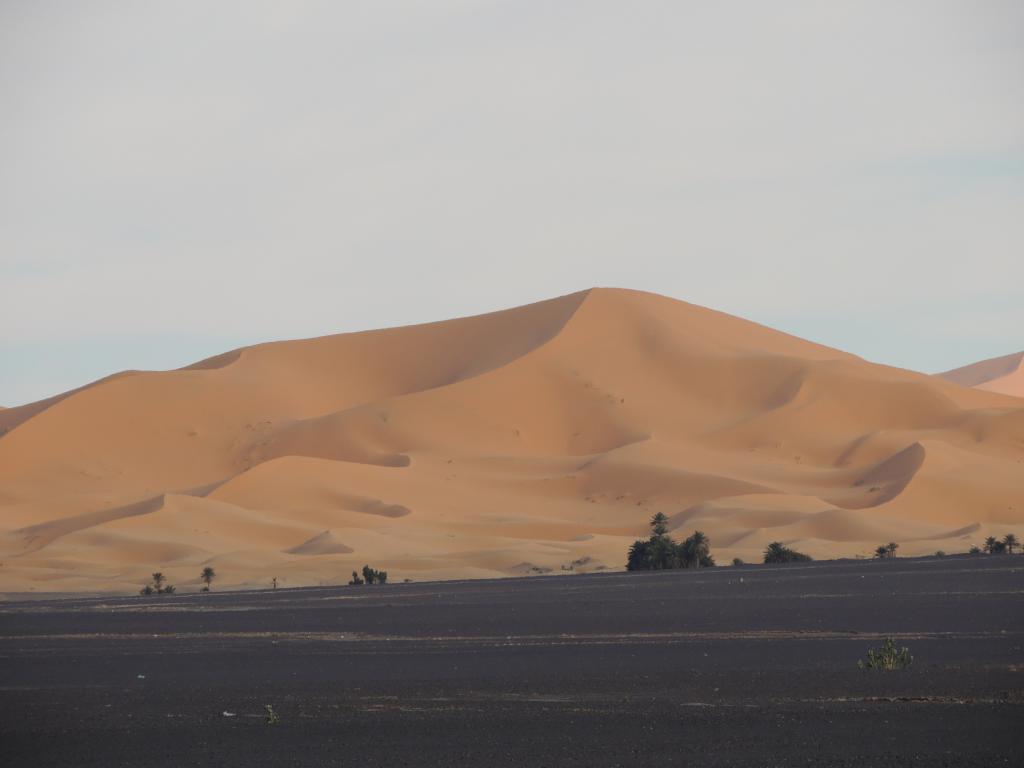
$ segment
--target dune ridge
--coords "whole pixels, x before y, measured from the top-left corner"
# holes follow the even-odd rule
[[[959,368],[937,374],[941,378],[966,386],[1003,394],[1024,398],[1024,351],[1008,355],[984,360]]]
[[[0,590],[133,590],[157,569],[188,585],[208,563],[221,573],[216,587],[340,583],[365,563],[388,570],[393,578],[469,578],[534,573],[621,569],[626,549],[656,510],[667,513],[676,528],[705,530],[721,563],[735,556],[754,561],[768,541],[782,540],[818,557],[867,555],[884,539],[899,541],[904,555],[963,550],[986,535],[1024,534],[1024,402],[1004,394],[962,386],[963,382],[886,367],[728,315],[654,294],[618,289],[593,289],[522,307],[438,323],[251,346],[215,356],[175,371],[119,373],[68,393],[0,412]]]

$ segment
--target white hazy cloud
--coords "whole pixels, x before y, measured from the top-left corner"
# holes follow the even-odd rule
[[[834,3],[530,2],[51,2],[0,4],[0,403],[9,405],[54,393],[117,368],[179,365],[230,344],[431,320],[514,305],[595,285],[644,288],[749,317],[886,362],[938,370],[1024,346],[1024,3],[986,0]]]

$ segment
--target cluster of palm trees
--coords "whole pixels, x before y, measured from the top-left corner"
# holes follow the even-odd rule
[[[877,547],[874,553],[874,557],[878,559],[890,559],[895,558],[895,553],[899,546],[896,542],[891,542],[887,544]]]
[[[790,548],[779,542],[772,542],[766,548],[764,552],[764,564],[774,564],[794,562],[809,562],[813,560],[810,556]]]
[[[984,543],[983,551],[989,554],[1013,554],[1015,548],[1020,547],[1020,542],[1014,534],[1010,533],[1004,536],[1001,541],[992,536],[987,537]]]
[[[969,549],[969,554],[979,554],[983,553],[994,554],[1013,554],[1015,549],[1020,547],[1020,542],[1014,534],[1008,533],[1000,540],[993,536],[987,537],[983,547],[973,546]],[[873,554],[876,559],[885,559],[894,558],[899,545],[893,541],[885,545],[878,546]],[[940,551],[935,554],[942,557],[945,553]]]
[[[352,578],[349,582],[349,586],[356,585],[361,585],[386,584],[388,576],[387,571],[373,569],[365,564],[362,569],[362,578],[356,571],[352,571]]]
[[[651,534],[648,540],[636,540],[628,551],[626,568],[630,571],[709,567],[716,565],[710,552],[710,543],[704,532],[698,531],[678,544],[668,534],[668,519],[663,513],[657,512],[650,521]]]

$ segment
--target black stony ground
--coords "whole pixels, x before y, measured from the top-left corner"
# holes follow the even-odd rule
[[[663,572],[142,597],[0,602],[0,765],[6,766],[786,766],[1024,766],[1024,556],[977,556]],[[862,672],[856,662],[889,635],[915,656],[909,670]],[[267,724],[268,704],[280,722]]]

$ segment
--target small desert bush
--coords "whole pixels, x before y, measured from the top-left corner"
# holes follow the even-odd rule
[[[858,661],[858,667],[863,670],[894,670],[909,667],[913,660],[909,653],[909,649],[905,647],[897,648],[892,638],[885,638],[880,649],[869,649],[866,660]]]

